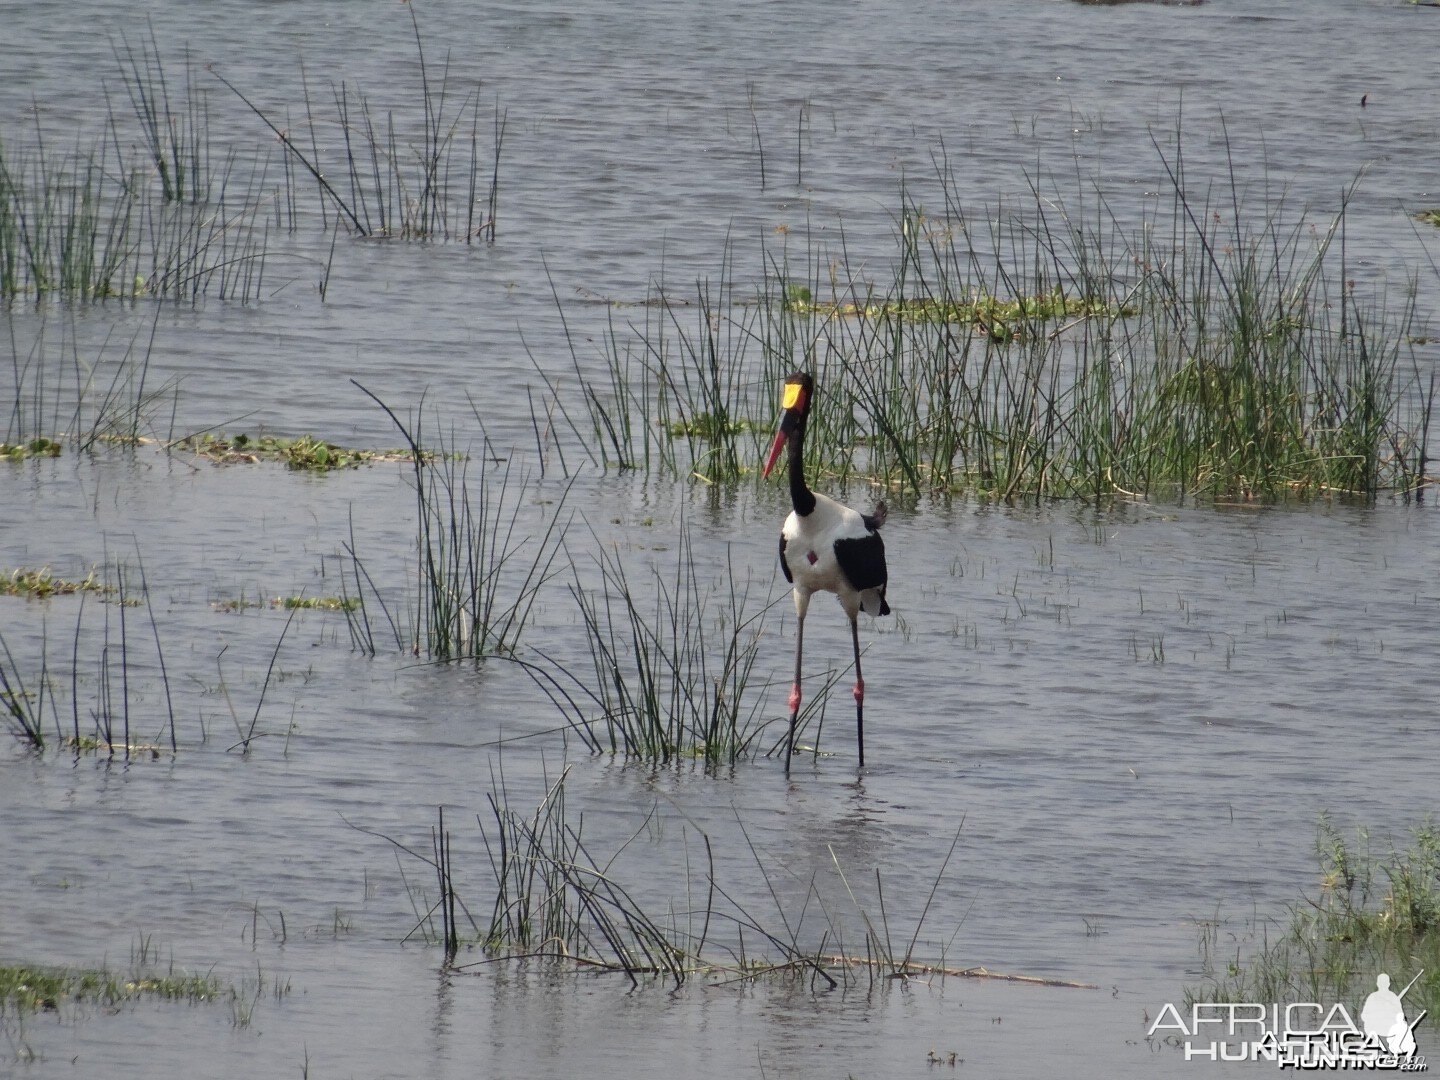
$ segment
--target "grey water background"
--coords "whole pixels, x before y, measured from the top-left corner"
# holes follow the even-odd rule
[[[339,615],[304,612],[286,635],[250,755],[239,755],[221,681],[247,722],[286,614],[216,611],[228,599],[332,593],[352,518],[361,552],[399,576],[411,565],[413,495],[399,464],[312,478],[271,466],[219,468],[142,449],[0,467],[0,565],[50,565],[60,574],[143,553],[180,714],[181,753],[131,765],[7,747],[0,758],[0,960],[125,968],[138,946],[255,994],[246,1024],[226,1005],[129,1004],[114,1015],[5,1017],[0,1072],[24,1076],[733,1076],[934,1076],[931,1052],[976,1075],[1181,1076],[1220,1071],[1145,1040],[1146,1018],[1199,982],[1201,924],[1218,921],[1217,951],[1233,954],[1318,883],[1313,849],[1319,817],[1398,841],[1436,808],[1435,517],[1430,506],[1007,507],[962,500],[897,507],[887,528],[896,618],[867,626],[868,767],[857,775],[843,691],[826,714],[825,756],[785,779],[773,758],[724,771],[650,770],[584,754],[522,672],[505,664],[447,667],[353,653]],[[1327,215],[1359,174],[1345,237],[1355,277],[1401,304],[1414,282],[1421,329],[1434,323],[1435,243],[1408,215],[1437,202],[1436,12],[1393,2],[1090,6],[1065,2],[877,3],[423,5],[419,12],[432,65],[448,49],[451,78],[497,98],[508,115],[495,246],[340,242],[326,301],[316,291],[315,251],[281,236],[263,302],[164,307],[155,337],[153,377],[178,379],[176,433],[218,426],[388,447],[396,433],[351,377],[402,407],[435,406],[463,441],[484,431],[525,476],[523,521],[537,524],[566,488],[553,457],[540,477],[525,389],[571,368],[551,281],[587,364],[599,363],[595,339],[661,276],[672,290],[717,273],[730,242],[740,276],[759,274],[758,245],[845,238],[853,262],[886,257],[902,178],[923,196],[942,148],[975,207],[1029,201],[1028,176],[1077,178],[1131,221],[1166,196],[1157,149],[1182,117],[1188,167],[1224,185],[1229,155],[1248,192]],[[684,865],[710,836],[718,875],[763,923],[794,915],[816,879],[853,942],[862,931],[834,870],[867,884],[879,869],[894,937],[907,942],[957,828],[960,839],[923,924],[917,953],[949,964],[1094,984],[1094,991],[938,978],[817,993],[809,984],[695,979],[680,990],[504,963],[443,972],[439,950],[403,939],[416,921],[407,885],[431,880],[375,833],[424,850],[440,803],[454,832],[461,895],[483,916],[487,860],[476,821],[501,771],[512,806],[530,806],[566,764],[568,797],[597,853],[625,848],[616,873],[658,911],[692,906]],[[121,32],[137,43],[150,25],[167,60],[185,47],[273,108],[300,101],[300,74],[414,101],[415,52],[407,10],[393,3],[224,3],[205,5],[7,4],[0,8],[0,112],[7,138],[99,126]],[[566,503],[635,566],[671,563],[683,528],[706,566],[739,566],[757,594],[784,595],[772,565],[784,494],[600,473],[581,467]],[[3,316],[18,351],[67,333],[85,354],[150,327],[153,308],[110,304],[68,311],[19,304]],[[36,656],[43,638],[68,644],[76,603],[0,600],[5,639]],[[577,661],[583,647],[573,603],[559,581],[545,592],[525,640]],[[211,87],[212,139],[254,147],[268,135],[222,88]],[[782,715],[794,630],[781,602],[766,629],[774,718]],[[838,610],[818,606],[806,638],[813,665],[844,666],[848,645]]]

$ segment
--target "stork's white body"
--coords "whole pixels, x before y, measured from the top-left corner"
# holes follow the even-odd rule
[[[835,593],[847,615],[853,620],[862,609],[873,616],[881,613],[881,592],[877,589],[857,590],[846,576],[837,558],[835,545],[837,541],[866,539],[871,533],[861,513],[822,494],[815,493],[815,510],[804,517],[792,511],[783,523],[781,534],[785,542],[783,557],[793,579],[793,592],[797,615],[803,619],[813,592],[824,591]]]

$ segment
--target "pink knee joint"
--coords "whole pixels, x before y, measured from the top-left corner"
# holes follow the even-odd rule
[[[852,692],[855,700],[857,704],[862,703],[864,698],[864,684],[863,680],[857,680]]]
[[[800,684],[795,682],[792,686],[788,701],[789,707],[793,714],[799,710],[802,700],[802,694]]]

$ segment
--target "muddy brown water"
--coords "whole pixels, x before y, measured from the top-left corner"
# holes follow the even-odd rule
[[[787,784],[775,759],[748,760],[717,775],[588,756],[516,666],[430,666],[402,654],[357,655],[339,614],[302,612],[285,635],[249,755],[241,755],[226,695],[248,725],[287,614],[267,608],[219,611],[227,600],[331,594],[350,520],[370,564],[402,582],[413,566],[412,494],[403,465],[309,477],[271,465],[221,467],[148,448],[0,466],[0,567],[49,565],[62,575],[143,554],[175,701],[180,753],[129,763],[7,746],[0,757],[0,960],[128,970],[139,942],[184,971],[212,971],[244,1004],[139,1003],[1,1018],[0,1073],[26,1076],[310,1076],[901,1076],[968,1075],[1183,1076],[1215,1070],[1145,1038],[1146,1018],[1199,982],[1201,923],[1219,919],[1219,951],[1232,953],[1318,883],[1313,849],[1319,817],[1396,840],[1436,809],[1436,517],[1430,505],[1009,507],[964,500],[894,507],[887,528],[895,619],[867,626],[867,769],[857,772],[844,690],[827,709],[823,758],[799,762]],[[731,559],[759,595],[783,598],[772,557],[784,496],[773,487],[726,490],[581,468],[570,490],[553,456],[540,477],[525,390],[571,362],[545,274],[552,275],[588,365],[611,309],[593,299],[639,301],[660,272],[671,284],[717,273],[727,234],[739,245],[742,279],[759,265],[750,237],[844,230],[854,259],[886,252],[900,176],[925,177],[941,143],[977,203],[1024,198],[1026,168],[1080,171],[1130,216],[1151,205],[1164,180],[1149,134],[1170,131],[1183,107],[1191,168],[1223,179],[1222,114],[1242,181],[1324,212],[1363,168],[1346,235],[1357,277],[1400,298],[1415,276],[1422,322],[1433,316],[1435,242],[1407,214],[1440,201],[1431,79],[1436,12],[1382,2],[1095,6],[1056,2],[902,6],[876,0],[839,12],[824,4],[424,5],[428,57],[509,109],[495,246],[340,242],[326,302],[314,287],[319,235],[277,236],[272,288],[259,303],[167,306],[160,313],[151,377],[181,381],[155,432],[227,427],[390,447],[396,432],[350,378],[411,409],[425,393],[463,442],[479,436],[468,392],[494,445],[514,461],[522,529],[534,529],[564,494],[581,558],[594,528],[638,570],[672,561],[683,528],[707,569]],[[462,899],[487,914],[488,861],[476,822],[502,768],[512,807],[530,806],[566,765],[568,801],[601,858],[630,841],[615,872],[651,911],[693,908],[702,832],[712,840],[717,878],[767,928],[806,913],[799,937],[864,934],[837,862],[872,916],[878,868],[893,939],[907,945],[956,830],[960,839],[921,928],[915,954],[950,964],[1095,985],[1090,991],[961,979],[883,980],[825,993],[808,982],[696,978],[680,990],[509,962],[444,971],[439,951],[407,937],[428,875],[375,833],[424,849],[440,803],[453,830]],[[31,3],[1,12],[0,109],[6,139],[24,143],[34,108],[60,133],[102,119],[101,76],[118,93],[110,35],[140,40],[147,13],[167,59],[182,46],[274,104],[298,102],[300,59],[317,85],[342,77],[376,97],[415,78],[411,26],[394,4],[225,3],[206,6]],[[149,331],[153,308],[20,303],[2,316],[21,354],[65,326],[89,356],[105,338]],[[0,628],[21,659],[67,652],[79,601],[0,601]],[[575,609],[561,578],[544,590],[525,640],[572,664],[586,659]],[[759,677],[775,681],[764,716],[781,717],[794,630],[782,599],[766,628]],[[813,670],[845,664],[848,643],[839,609],[819,603],[806,633]],[[263,145],[259,123],[213,87],[212,141]],[[158,731],[164,703],[153,677],[135,690],[136,730]]]

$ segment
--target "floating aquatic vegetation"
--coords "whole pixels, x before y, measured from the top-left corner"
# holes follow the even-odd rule
[[[749,420],[720,420],[708,413],[701,412],[684,421],[672,421],[667,429],[671,436],[712,441],[717,441],[753,430]]]
[[[361,607],[358,597],[310,597],[298,595],[265,599],[248,599],[241,597],[212,602],[211,606],[217,611],[228,613],[237,613],[245,610],[271,608],[289,610],[294,609],[353,613]]]
[[[1007,299],[979,294],[964,299],[924,296],[894,299],[878,298],[871,300],[818,302],[812,299],[808,287],[790,286],[785,303],[786,309],[797,314],[812,314],[828,318],[888,319],[947,324],[974,324],[998,341],[1010,341],[1025,328],[1040,323],[1082,318],[1123,318],[1138,314],[1138,309],[1097,298],[1088,299],[1066,295],[1058,288],[1047,294]]]
[[[23,443],[0,443],[0,458],[16,461],[21,461],[34,457],[59,457],[63,448],[61,443],[52,439],[39,437]]]
[[[54,577],[49,567],[37,569],[16,568],[7,576],[0,576],[0,596],[15,596],[30,599],[46,599],[58,595],[67,595],[83,591],[106,593],[108,587],[97,578],[96,572],[92,570],[85,578],[77,581]]]
[[[300,471],[325,472],[387,461],[408,461],[411,456],[409,451],[375,451],[342,447],[307,435],[296,438],[263,435],[253,437],[243,432],[235,435],[211,434],[188,436],[171,444],[172,448],[185,450],[218,464],[254,463],[264,461],[280,462],[292,469]]]

